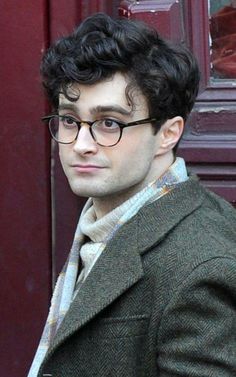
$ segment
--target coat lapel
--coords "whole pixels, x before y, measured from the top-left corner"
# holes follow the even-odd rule
[[[77,331],[125,291],[140,279],[142,278],[143,274],[142,262],[138,251],[138,220],[135,221],[120,229],[115,237],[109,242],[96,263],[92,271],[88,276],[74,300],[54,338],[53,343],[49,349],[46,360],[62,342],[76,331]]]

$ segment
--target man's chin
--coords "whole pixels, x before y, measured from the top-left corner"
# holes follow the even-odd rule
[[[90,188],[84,188],[76,186],[70,185],[71,189],[74,194],[78,196],[87,198],[90,197],[101,197],[105,196],[104,193],[105,192],[98,192],[97,190],[93,190]]]

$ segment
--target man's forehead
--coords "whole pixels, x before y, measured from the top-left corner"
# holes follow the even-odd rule
[[[112,79],[108,79],[94,84],[81,84],[75,83],[68,87],[66,93],[59,93],[59,108],[65,108],[73,110],[82,106],[90,107],[92,113],[98,112],[111,111],[118,112],[124,115],[130,115],[136,110],[145,110],[147,107],[147,102],[141,91],[134,87],[130,87],[130,84],[125,80],[122,82]]]

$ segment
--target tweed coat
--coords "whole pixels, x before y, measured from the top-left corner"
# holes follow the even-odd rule
[[[137,215],[122,227],[108,244],[73,302],[60,327],[41,367],[38,376],[67,377],[107,376],[148,377],[156,376],[163,377],[178,376],[187,377],[225,377],[236,376],[236,211],[229,204],[203,188],[195,178],[191,178],[157,201],[142,208]]]

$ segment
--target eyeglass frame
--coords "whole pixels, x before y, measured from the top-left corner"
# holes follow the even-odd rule
[[[96,139],[92,129],[93,124],[99,121],[100,120],[88,121],[78,120],[72,116],[70,115],[66,115],[53,114],[45,116],[44,116],[40,119],[44,122],[48,122],[48,125],[49,131],[52,137],[57,143],[62,144],[71,144],[77,140],[81,126],[81,124],[86,124],[89,126],[89,130],[92,137],[95,142],[99,145],[103,147],[112,147],[118,144],[120,141],[122,137],[124,128],[150,123],[151,123],[158,120],[157,119],[151,117],[126,123],[122,122],[109,118],[104,118],[105,120],[109,120],[115,122],[119,126],[120,134],[118,140],[115,144],[109,145],[107,146],[99,143]],[[77,133],[73,141],[69,142],[62,142],[56,139],[54,135],[52,133],[50,127],[50,123],[51,119],[58,118],[66,117],[70,118],[74,120],[77,126]]]

